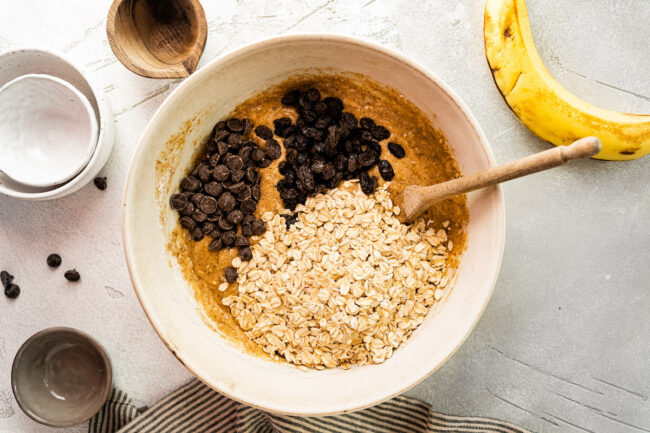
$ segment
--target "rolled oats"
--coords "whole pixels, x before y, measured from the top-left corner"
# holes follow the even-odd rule
[[[261,216],[269,228],[252,248],[253,258],[248,263],[234,258],[233,266],[238,267],[238,294],[222,299],[223,304],[229,307],[234,318],[247,335],[271,355],[284,357],[287,361],[304,368],[320,369],[382,362],[391,357],[394,352],[424,320],[431,306],[443,297],[449,274],[447,259],[452,246],[446,230],[429,228],[426,221],[420,219],[409,226],[401,224],[396,217],[400,210],[393,205],[386,184],[369,197],[362,192],[357,181],[347,181],[338,188],[307,198],[305,204],[297,207],[298,217],[296,223],[287,228],[282,218],[269,212]],[[229,284],[223,283],[218,289],[225,290]],[[449,221],[442,225],[448,229]]]

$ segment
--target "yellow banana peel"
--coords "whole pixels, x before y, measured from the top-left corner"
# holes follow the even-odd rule
[[[640,158],[650,152],[650,115],[620,113],[597,107],[582,100],[560,85],[546,69],[535,47],[529,23],[525,0],[487,0],[484,17],[484,34],[486,54],[494,79],[506,102],[524,125],[541,138],[557,146],[570,144],[577,139],[588,136],[597,136],[601,141],[604,149],[594,158],[609,160],[628,160]]]

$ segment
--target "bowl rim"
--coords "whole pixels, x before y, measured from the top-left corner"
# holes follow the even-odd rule
[[[144,143],[152,133],[153,125],[162,112],[175,102],[193,77],[208,74],[208,70],[216,63],[224,63],[255,51],[279,44],[303,41],[324,41],[348,44],[375,51],[393,58],[419,72],[442,89],[460,109],[477,135],[490,167],[496,166],[496,161],[487,137],[476,119],[460,96],[439,77],[422,64],[396,51],[363,38],[327,33],[299,33],[261,39],[235,49],[210,61],[177,86],[165,99],[153,114],[139,139],[135,150],[131,158],[124,188],[122,215],[122,226],[123,246],[130,278],[137,298],[147,318],[162,341],[175,358],[197,378],[216,391],[229,398],[248,406],[278,414],[298,416],[326,416],[356,411],[373,406],[401,394],[420,383],[448,361],[464,343],[480,319],[493,293],[502,263],[505,241],[505,203],[501,185],[493,185],[496,196],[500,230],[501,235],[497,249],[498,258],[495,262],[485,300],[480,311],[473,320],[467,331],[452,350],[439,364],[431,366],[418,380],[400,385],[400,389],[378,397],[367,398],[362,402],[342,409],[317,412],[308,412],[286,407],[277,401],[267,402],[265,406],[256,402],[248,401],[247,396],[235,391],[225,391],[205,381],[173,347],[172,343],[158,327],[158,323],[149,313],[141,289],[136,282],[131,241],[127,234],[127,217],[131,188],[133,181],[136,162],[141,159],[144,151]]]
[[[38,80],[47,81],[64,89],[74,95],[75,100],[83,109],[83,119],[79,119],[90,127],[90,134],[83,150],[84,158],[75,168],[61,178],[42,185],[36,184],[31,184],[24,181],[19,182],[31,187],[43,188],[53,187],[57,185],[62,184],[70,180],[80,173],[89,162],[98,144],[98,133],[99,127],[94,110],[87,97],[80,92],[77,88],[70,83],[58,77],[52,75],[40,73],[30,73],[19,76],[0,86],[0,98],[2,93],[14,85],[19,84],[26,80]],[[7,174],[6,166],[3,171],[7,176],[15,178]]]
[[[42,329],[29,337],[23,342],[17,351],[12,362],[11,373],[10,378],[12,391],[15,399],[23,413],[38,423],[52,427],[70,427],[82,424],[91,419],[101,408],[105,404],[112,389],[112,385],[113,377],[111,360],[106,350],[95,338],[80,330],[70,327],[60,326]],[[101,399],[102,403],[97,408],[89,417],[78,422],[70,423],[63,422],[59,423],[47,420],[33,413],[29,410],[21,399],[17,390],[16,377],[17,366],[19,361],[20,356],[28,347],[32,343],[39,338],[57,332],[61,332],[73,334],[81,337],[85,339],[96,349],[105,365],[108,385],[105,390]]]
[[[93,152],[86,165],[73,177],[64,183],[50,189],[36,192],[20,192],[4,186],[0,191],[0,195],[4,195],[30,201],[47,200],[62,197],[76,191],[89,182],[91,178],[84,181],[84,177],[95,170],[98,163],[104,164],[108,156],[103,154],[111,151],[114,143],[113,124],[113,114],[105,94],[90,77],[87,70],[78,64],[61,51],[53,49],[31,46],[18,46],[0,52],[0,63],[7,56],[24,52],[43,53],[55,57],[59,61],[67,64],[77,71],[86,82],[92,92],[97,104],[97,140]],[[69,83],[73,87],[77,87]]]

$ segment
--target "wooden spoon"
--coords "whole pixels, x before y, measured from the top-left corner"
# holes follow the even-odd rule
[[[207,24],[204,10],[198,0],[114,0],[109,10],[106,28],[108,40],[112,50],[118,59],[126,68],[139,75],[151,78],[181,78],[189,76],[195,69],[204,48],[207,34]]]
[[[600,152],[602,147],[600,140],[595,137],[584,137],[567,146],[561,146],[531,155],[513,162],[460,178],[429,186],[408,186],[404,187],[394,183],[389,187],[393,200],[402,211],[398,218],[404,222],[411,221],[432,205],[447,198],[460,194],[465,193],[562,165],[573,159],[591,157]]]

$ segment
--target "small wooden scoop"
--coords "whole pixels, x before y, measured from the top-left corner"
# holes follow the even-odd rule
[[[118,59],[126,68],[139,75],[151,78],[181,78],[189,76],[195,69],[204,48],[207,34],[207,23],[204,11],[198,0],[114,0],[109,10],[106,27],[108,40],[112,50]]]
[[[600,152],[602,146],[600,140],[595,137],[587,137],[578,140],[567,146],[561,146],[531,155],[516,161],[467,176],[430,186],[407,186],[400,191],[399,185],[391,184],[389,190],[396,205],[400,207],[402,212],[399,217],[404,222],[411,221],[432,205],[447,198],[460,194],[465,193],[562,165],[573,159],[591,157]]]

